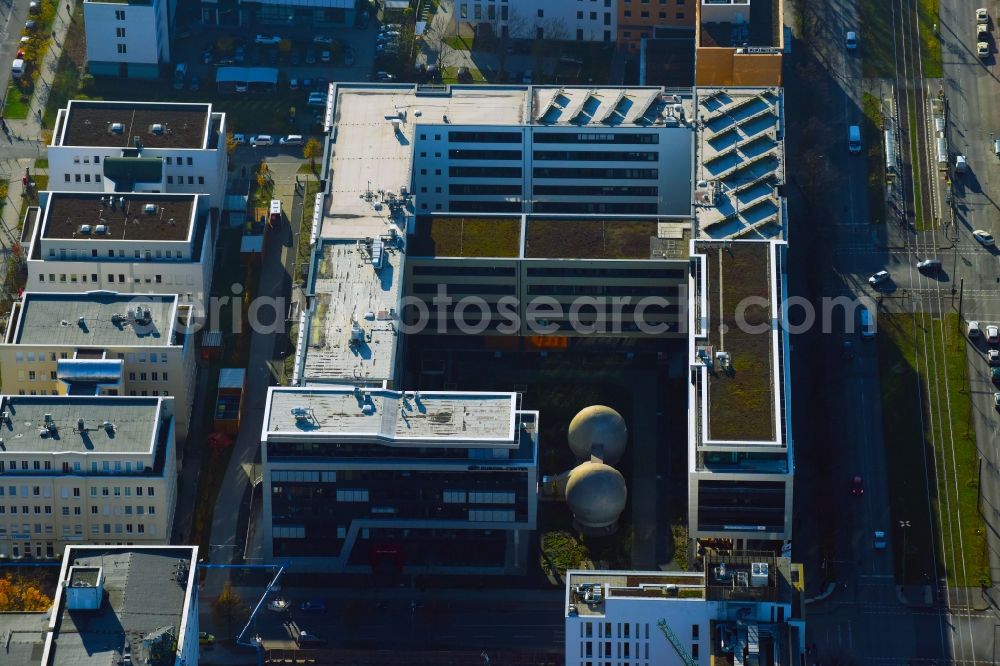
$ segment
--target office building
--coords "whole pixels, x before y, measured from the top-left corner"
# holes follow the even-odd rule
[[[174,398],[178,438],[186,437],[194,394],[195,360],[193,336],[186,334],[189,309],[179,305],[177,296],[99,292],[71,293],[27,293],[13,307],[4,340],[0,347],[0,363],[5,369],[2,378],[2,393],[20,395],[84,395],[169,396]]]
[[[84,22],[87,50],[87,68],[93,76],[106,76],[118,78],[156,79],[160,77],[162,67],[169,65],[171,58],[170,43],[173,14],[176,8],[177,0],[83,0]]]
[[[693,241],[692,246],[692,269],[690,278],[689,349],[690,375],[688,405],[689,534],[694,538],[733,538],[738,549],[750,541],[782,541],[791,539],[794,459],[790,400],[789,343],[783,308],[787,300],[786,247],[783,241]]]
[[[176,462],[173,399],[160,397],[10,396],[0,397],[0,547],[0,558],[33,559],[61,557],[64,546],[81,543],[114,543],[120,545],[160,545],[169,542],[176,497]]]
[[[623,0],[604,0],[600,2],[581,4],[574,0],[455,0],[456,17],[460,24],[468,25],[479,31],[486,30],[498,36],[519,39],[540,39],[613,42],[615,38],[617,14],[615,4]]]
[[[133,192],[206,194],[212,207],[221,208],[227,177],[226,117],[224,113],[214,111],[211,104],[195,103],[70,100],[65,108],[59,110],[47,150],[50,189],[62,191],[116,193]],[[118,4],[127,11],[130,5]]]
[[[59,585],[45,635],[40,664],[44,666],[83,666],[111,664],[163,664],[173,666],[197,666],[199,659],[199,619],[197,566],[198,548],[194,546],[72,546],[66,550],[59,576]]]
[[[319,29],[341,28],[353,26],[357,18],[357,0],[200,0],[202,22],[208,25],[254,27],[270,30],[272,35],[276,30],[300,28]]]
[[[806,631],[801,585],[801,567],[767,553],[736,552],[707,556],[705,572],[617,571],[576,570],[567,572],[565,604],[565,663],[569,666],[592,666],[611,663],[621,666],[699,666],[756,664],[760,666],[797,666],[805,661]]]
[[[619,47],[633,53],[639,52],[642,40],[657,37],[657,28],[688,28],[693,30],[697,17],[697,0],[616,0],[618,16],[617,18],[618,28],[617,38]]]
[[[695,83],[701,87],[724,86],[766,87],[782,85],[782,54],[785,48],[785,38],[782,0],[696,0],[698,12],[696,31]]]
[[[529,538],[536,525],[536,500],[538,412],[520,410],[516,393],[406,392],[338,385],[270,389],[262,436],[264,557],[293,561],[298,569],[340,572],[471,573],[496,574],[522,573],[526,570]]]
[[[29,208],[24,227],[28,273],[26,291],[82,292],[100,290],[142,293],[178,294],[183,303],[197,302],[206,306],[206,297],[210,292],[213,269],[215,230],[207,196],[188,194],[109,194],[73,192],[42,192],[39,207]]]

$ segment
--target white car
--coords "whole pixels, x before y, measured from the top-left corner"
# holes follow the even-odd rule
[[[993,345],[1000,344],[1000,328],[995,325],[988,325],[986,328],[986,335],[987,343]]]
[[[858,43],[858,39],[856,31],[848,31],[846,34],[846,48],[849,50],[856,50]]]
[[[984,230],[973,230],[973,237],[984,246],[989,247],[995,246],[995,240],[991,233]]]
[[[322,50],[320,57],[321,62],[326,63],[331,63],[332,55],[330,50]]]
[[[281,41],[281,37],[276,35],[270,36],[262,35],[258,34],[255,38],[255,43],[263,45],[278,45]]]
[[[976,46],[977,54],[980,58],[985,58],[989,56],[990,52],[990,47],[988,42],[983,41],[979,41]]]
[[[280,139],[279,140],[280,145],[285,145],[294,146],[303,145],[305,142],[304,137],[300,135],[289,135]]]
[[[890,275],[888,271],[883,270],[876,273],[870,277],[868,281],[871,286],[876,287],[890,279]]]
[[[987,8],[980,8],[976,10],[976,19],[977,23],[989,23],[989,14]]]
[[[238,145],[242,145],[246,144],[246,136],[242,133],[233,133],[233,139],[234,143]]]
[[[280,597],[276,597],[268,603],[267,608],[270,612],[282,613],[287,612],[291,606],[290,602],[286,599]]]
[[[887,547],[886,532],[879,530],[873,532],[873,548],[876,550],[885,550]]]
[[[328,45],[333,44],[334,41],[332,37],[325,35],[317,35],[312,39],[313,43],[318,44],[323,44]]]
[[[1000,410],[1000,392],[995,392],[993,395],[994,401],[994,405],[996,409]]]
[[[994,349],[989,349],[987,352],[987,360],[989,366],[996,366],[1000,365],[1000,350]]]
[[[977,338],[981,335],[980,325],[978,321],[972,320],[967,323],[967,334],[969,338]]]

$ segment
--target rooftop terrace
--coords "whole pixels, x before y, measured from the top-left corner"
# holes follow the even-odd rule
[[[135,194],[112,196],[99,193],[50,192],[44,215],[43,238],[54,239],[154,241],[189,241],[193,226],[196,195],[180,194],[175,195]],[[99,234],[98,225],[105,227]]]
[[[317,435],[325,439],[351,439],[376,440],[385,444],[403,446],[410,444],[440,444],[450,446],[467,442],[514,448],[518,445],[516,434],[516,395],[511,393],[434,392],[406,393],[376,389],[356,390],[348,385],[299,389],[271,389],[266,430],[280,434]]]
[[[520,255],[521,219],[516,217],[500,217],[484,218],[419,216],[416,221],[416,230],[408,239],[408,255],[413,256],[515,258]]]
[[[5,396],[0,403],[0,410],[9,414],[10,419],[0,420],[0,437],[3,441],[2,457],[20,453],[74,453],[97,454],[122,453],[153,453],[162,407],[159,397],[148,397]],[[79,430],[80,419],[84,425],[84,431]]]
[[[648,220],[552,219],[528,218],[526,234],[527,238],[525,255],[529,258],[606,259],[643,259],[684,258],[688,257],[689,224]]]
[[[124,646],[128,645],[133,663],[160,665],[174,664],[176,654],[182,650],[186,618],[186,601],[195,583],[196,547],[180,547],[148,548],[100,546],[96,547],[71,547],[66,550],[64,566],[101,568],[104,576],[104,599],[99,609],[85,612],[68,610],[66,588],[60,591],[60,606],[55,612],[51,645],[42,663],[48,666],[107,665],[121,662]]]
[[[729,353],[730,369],[712,356],[714,366],[708,373],[707,433],[703,433],[703,440],[746,441],[773,443],[777,441],[776,402],[779,379],[777,348],[777,333],[771,322],[779,317],[772,296],[772,289],[776,288],[773,275],[776,268],[771,261],[771,244],[762,242],[723,243],[695,242],[695,252],[706,254],[702,269],[707,277],[705,298],[708,337],[706,354]],[[700,401],[696,409],[705,410]]]
[[[713,0],[712,4],[701,3],[700,42],[700,47],[778,47],[782,45],[781,0],[735,0],[724,2]]]
[[[354,241],[327,241],[315,267],[313,290],[315,303],[308,325],[304,364],[304,379],[363,381],[377,381],[390,380],[394,377],[397,352],[398,333],[395,320],[398,316],[403,255],[397,244],[386,241],[381,252],[383,267],[376,269],[373,263],[374,244],[368,245]]]
[[[211,117],[211,105],[198,103],[189,104],[145,102],[111,102],[84,100],[70,100],[64,114],[62,124],[53,138],[53,145],[62,146],[135,148],[135,136],[140,138],[142,146],[146,148],[168,148],[201,149],[206,147],[209,122]]]
[[[81,294],[68,294],[29,292],[24,294],[22,302],[15,305],[6,342],[10,344],[41,345],[56,347],[81,346],[149,346],[164,347],[172,344],[174,323],[177,316],[177,295],[121,294],[106,292],[88,292]],[[150,317],[140,319],[129,315],[139,306],[148,311]]]
[[[783,236],[785,223],[781,200],[777,188],[785,182],[785,160],[782,128],[783,98],[779,88],[698,88],[698,109],[703,128],[697,134],[695,211],[699,234],[703,238],[770,238]]]
[[[566,590],[567,614],[571,604],[579,616],[605,616],[605,607],[609,600],[620,599],[644,599],[653,600],[673,598],[686,599],[704,599],[705,574],[698,572],[612,571],[578,570],[566,572]],[[600,591],[598,596],[593,595],[595,588]]]

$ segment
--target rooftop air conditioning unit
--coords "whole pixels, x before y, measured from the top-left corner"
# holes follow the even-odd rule
[[[151,126],[151,132],[154,134],[160,135],[164,133],[165,129],[165,125],[160,123],[156,123]]]
[[[156,213],[157,209],[156,205],[152,203],[147,203],[144,207],[144,212],[149,215],[152,215]]]
[[[79,226],[79,233],[84,234],[90,234],[92,230],[92,226],[88,224],[84,224]]]
[[[107,226],[103,224],[100,224],[95,227],[95,230],[94,230],[96,234],[106,234],[108,229]]]
[[[124,124],[119,122],[115,122],[110,124],[109,131],[115,134],[124,134]]]

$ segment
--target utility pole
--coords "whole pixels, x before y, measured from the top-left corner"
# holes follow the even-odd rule
[[[960,320],[962,319],[963,306],[964,284],[964,278],[960,279],[959,298],[959,303],[958,312]]]
[[[907,531],[911,526],[911,522],[908,520],[900,520],[899,525],[903,533],[903,556],[902,577],[903,583],[905,586],[906,576],[907,546]]]

